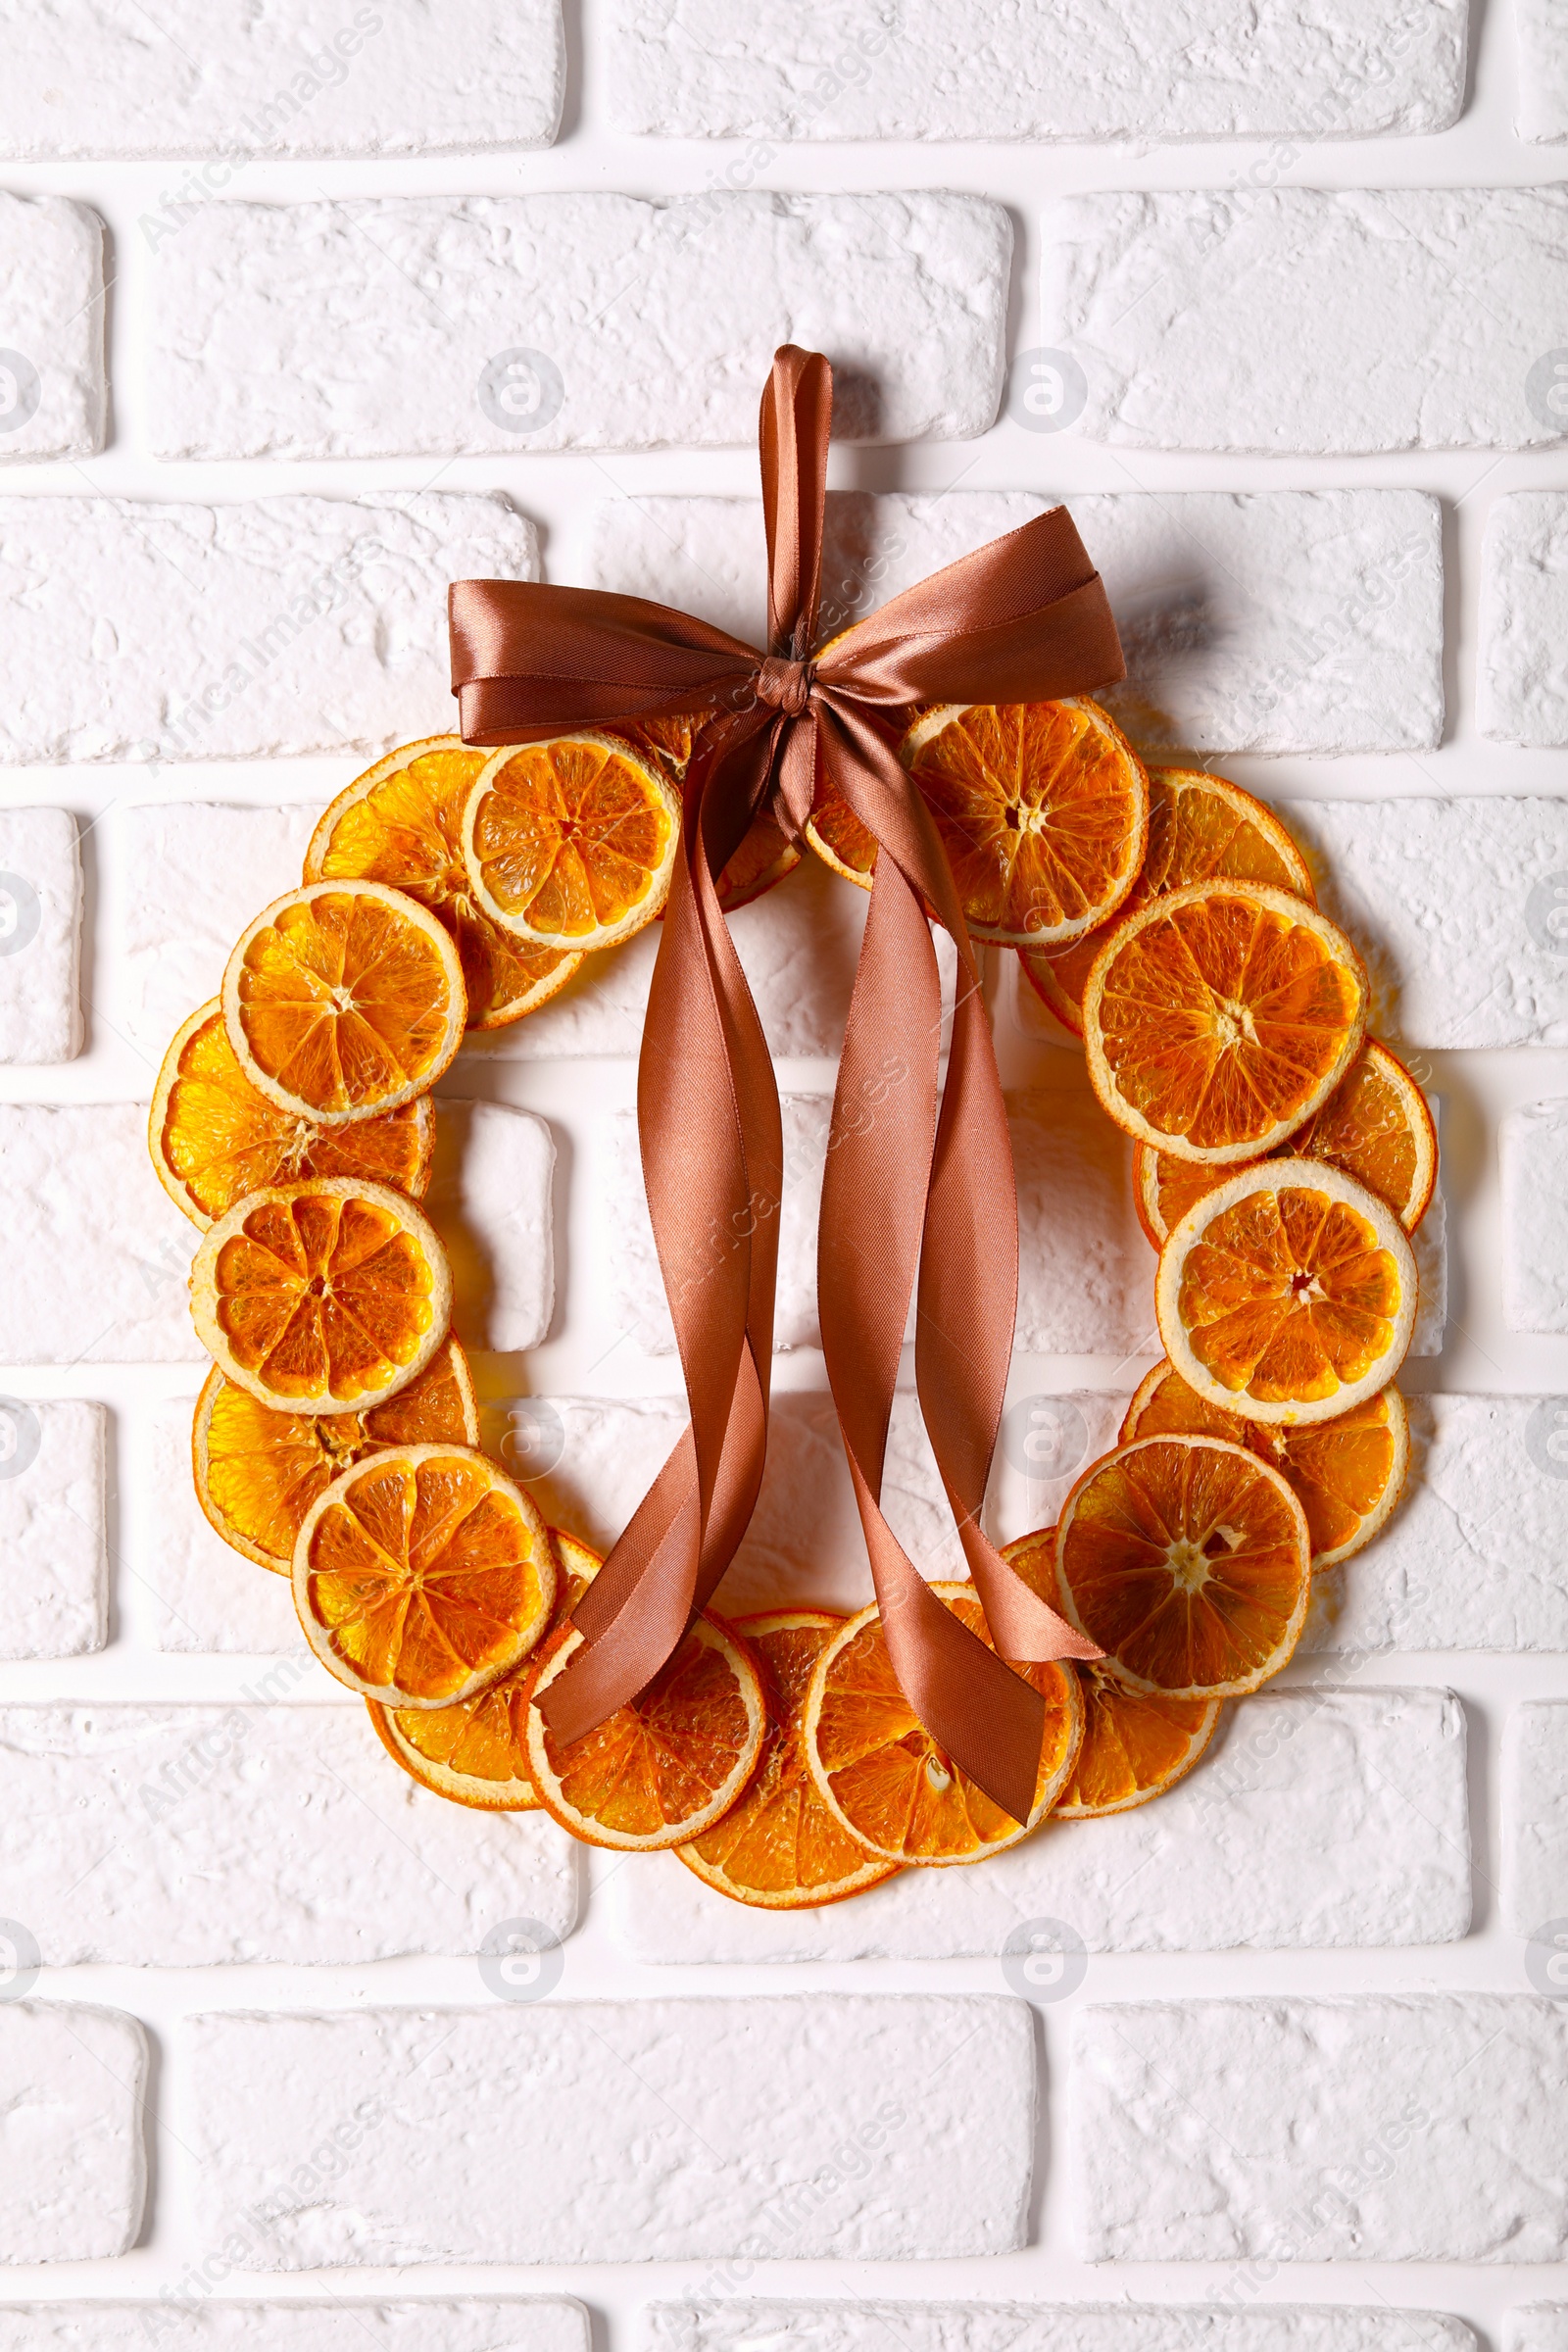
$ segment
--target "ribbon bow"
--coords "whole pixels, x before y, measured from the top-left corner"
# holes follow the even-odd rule
[[[954,564],[816,649],[832,386],[827,360],[787,345],[777,353],[761,408],[760,450],[769,567],[769,648],[765,655],[689,615],[639,598],[525,583],[465,580],[451,588],[453,677],[466,741],[494,746],[589,726],[689,712],[708,719],[686,774],[681,837],[646,1015],[637,1097],[645,1184],[689,1400],[691,1423],[573,1615],[584,1644],[541,1703],[556,1738],[581,1738],[652,1681],[726,1570],[755,1509],[765,1454],[783,1150],[772,1059],[716,896],[715,881],[763,806],[798,835],[824,776],[880,845],[834,1100],[818,1233],[821,1341],[894,1669],[917,1716],[948,1755],[1017,1821],[1033,1809],[1045,1701],[1006,1662],[1100,1655],[1019,1580],[985,1537],[978,1522],[1003,1409],[1016,1307],[1018,1215],[1001,1084],[972,947],[938,833],[897,752],[897,719],[917,703],[1015,703],[1070,696],[1124,674],[1104,590],[1065,511],[1056,509]],[[995,1649],[978,1640],[933,1595],[883,1518],[879,1496],[901,1348],[917,1278],[915,1378],[922,1414]],[[931,916],[954,938],[958,967],[946,1086],[938,1090],[942,1006]]]

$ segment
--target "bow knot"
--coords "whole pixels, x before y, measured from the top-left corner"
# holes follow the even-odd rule
[[[799,717],[807,708],[812,691],[814,672],[811,662],[768,656],[760,662],[756,681],[756,692],[760,701],[779,710],[790,718]]]

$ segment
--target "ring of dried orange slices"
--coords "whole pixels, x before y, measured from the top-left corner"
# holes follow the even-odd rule
[[[674,860],[693,724],[683,719],[483,752],[440,736],[389,753],[338,796],[314,831],[299,886],[262,910],[234,946],[219,995],[181,1024],[159,1073],[148,1137],[158,1180],[201,1234],[191,1276],[193,1319],[215,1364],[195,1408],[191,1463],[200,1508],[226,1544],[289,1583],[308,1644],[328,1673],[363,1696],[387,1755],[429,1791],[480,1811],[544,1810],[580,1840],[624,1851],[670,1850],[715,1892],[761,1909],[809,1908],[855,1896],[910,1866],[970,1865],[1054,1822],[1103,1817],[1147,1803],[1189,1773],[1213,1740],[1224,1706],[1281,1671],[1302,1633],[1314,1575],[1352,1558],[1389,1521],[1409,1467],[1408,1417],[1394,1379],[1410,1342],[1418,1287],[1410,1243],[1436,1186],[1437,1137],[1417,1081],[1367,1030],[1368,979],[1352,945],[1317,907],[1308,866],[1277,814],[1207,771],[1146,768],[1104,710],[1083,700],[1021,707],[951,706],[910,714],[901,754],[936,823],[974,937],[1017,951],[1025,979],[1083,1051],[1103,1111],[1132,1138],[1135,1207],[1158,1257],[1154,1306],[1165,1354],[1134,1394],[1115,1447],[1079,1476],[1056,1522],[1007,1546],[1008,1564],[1103,1651],[1100,1663],[1017,1666],[1045,1697],[1047,1730],[1029,1822],[1006,1817],[930,1740],[896,1680],[876,1606],[850,1617],[791,1604],[734,1623],[705,1611],[652,1685],[588,1737],[562,1746],[536,1701],[582,1642],[571,1615],[602,1562],[486,1455],[444,1247],[423,1210],[436,1129],[431,1094],[466,1036],[521,1020],[662,912]],[[719,878],[723,905],[742,906],[790,873],[802,852],[763,814]],[[877,845],[825,788],[805,838],[833,871],[868,889]],[[933,1588],[981,1640],[990,1636],[971,1585]]]

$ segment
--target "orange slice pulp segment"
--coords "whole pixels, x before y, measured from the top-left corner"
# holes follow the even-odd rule
[[[193,1473],[198,1501],[209,1522],[224,1542],[264,1568],[289,1576],[297,1535],[312,1504],[343,1471],[371,1451],[413,1444],[446,1442],[476,1447],[480,1436],[477,1407],[466,1359],[458,1342],[450,1339],[415,1380],[364,1413],[305,1415],[270,1408],[214,1366],[197,1400],[192,1433]]]
[[[629,1851],[654,1851],[684,1844],[713,1826],[737,1801],[756,1768],[766,1730],[766,1704],[760,1678],[747,1647],[722,1621],[706,1614],[697,1619],[674,1653],[636,1699],[619,1708],[593,1732],[572,1742],[558,1741],[536,1703],[582,1644],[583,1637],[569,1624],[555,1636],[530,1678],[526,1698],[525,1752],[529,1774],[545,1810],[583,1842]]]
[[[1216,1164],[1250,1159],[1282,1143],[1325,1103],[1362,1048],[1368,987],[1360,958],[1344,934],[1306,903],[1265,885],[1228,882],[1197,884],[1154,901],[1115,926],[1092,968],[1085,995],[1085,1044],[1091,1082],[1106,1114],[1135,1138],[1177,1157]]]
[[[400,747],[368,770],[333,801],[315,832],[304,864],[306,883],[364,878],[393,886],[423,905],[452,935],[462,964],[469,1029],[487,1030],[511,1024],[553,997],[580,965],[581,956],[568,951],[529,946],[509,935],[476,902],[463,858],[462,834],[466,802],[491,755],[455,736],[441,736]]]
[[[1178,888],[1204,880],[1239,879],[1273,885],[1311,903],[1314,896],[1309,870],[1295,842],[1273,811],[1229,780],[1194,769],[1151,768],[1149,844],[1141,873],[1118,913],[1123,917]],[[1110,931],[1102,924],[1061,949],[1019,949],[1026,978],[1063,1026],[1081,1038],[1083,1031],[1083,1000],[1090,971]]]
[[[842,1900],[894,1875],[898,1865],[873,1856],[832,1817],[811,1781],[801,1745],[801,1712],[817,1659],[846,1620],[819,1610],[783,1610],[743,1619],[735,1627],[758,1663],[767,1700],[768,1728],[757,1772],[734,1807],[700,1838],[676,1849],[678,1858],[717,1892],[755,1908],[782,1909],[814,1907]]]
[[[278,1105],[328,1126],[395,1109],[430,1088],[450,1063],[462,1040],[466,1015],[462,967],[453,942],[437,918],[409,895],[374,881],[306,884],[268,906],[242,934],[225,970],[221,1000],[229,1043],[252,1085]]]
[[[529,1496],[481,1454],[469,1448],[427,1445],[385,1449],[350,1467],[318,1498],[301,1527],[292,1566],[295,1606],[311,1649],[330,1673],[353,1690],[397,1708],[450,1708],[502,1679],[529,1653],[548,1625],[556,1593],[557,1566],[544,1525]]]
[[[535,946],[580,950],[607,948],[630,936],[654,918],[664,901],[678,844],[681,809],[677,791],[661,766],[616,737],[584,732],[526,746],[504,747],[491,756],[468,799],[464,823],[464,858],[475,897],[483,909],[509,933]]]
[[[1408,1348],[1417,1301],[1417,1276],[1409,1242],[1388,1204],[1328,1163],[1284,1157],[1243,1170],[1197,1202],[1173,1230],[1162,1251],[1156,1278],[1156,1315],[1167,1357],[1198,1396],[1260,1423],[1317,1422],[1333,1418],[1374,1395],[1392,1381]]]
[[[871,1607],[846,1623],[826,1647],[814,1670],[803,1716],[803,1744],[810,1775],[829,1812],[866,1850],[889,1862],[940,1866],[971,1864],[1017,1841],[1051,1807],[1067,1780],[1082,1737],[1084,1705],[1070,1666],[1054,1663],[1014,1667],[1047,1700],[1047,1723],[1033,1811],[1026,1826],[1013,1820],[957,1768],[926,1732],[896,1680],[878,1609]],[[991,1645],[980,1598],[969,1584],[939,1583],[930,1589],[975,1634]]]
[[[1393,1384],[1332,1420],[1298,1426],[1254,1424],[1199,1396],[1166,1360],[1149,1373],[1133,1397],[1119,1435],[1123,1444],[1143,1436],[1179,1433],[1210,1435],[1250,1446],[1283,1475],[1303,1506],[1308,1524],[1314,1573],[1342,1564],[1364,1548],[1386,1525],[1402,1494],[1409,1464],[1409,1419],[1399,1391]]]
[[[1063,1508],[1055,1539],[1058,1605],[1105,1653],[1106,1670],[1134,1690],[1189,1700],[1237,1695],[1255,1689],[1289,1661],[1304,1622],[1310,1584],[1309,1540],[1304,1512],[1285,1479],[1250,1452],[1213,1438],[1152,1437],[1117,1448],[1084,1473]]]
[[[529,1658],[492,1686],[457,1705],[434,1709],[394,1709],[373,1700],[367,1701],[372,1724],[388,1752],[411,1777],[447,1799],[483,1811],[540,1810],[524,1753],[524,1690],[534,1662]],[[548,1529],[559,1578],[552,1625],[564,1622],[603,1563],[600,1555],[562,1529]]]
[[[443,1249],[423,1213],[389,1189],[340,1178],[270,1188],[247,1197],[211,1227],[198,1249],[191,1275],[192,1310],[198,1336],[221,1371],[263,1402],[302,1413],[361,1412],[380,1402],[421,1373],[447,1335],[452,1288]]]
[[[429,1185],[435,1114],[423,1096],[390,1112],[331,1128],[296,1112],[284,1110],[250,1084],[232,1049],[218,999],[191,1015],[172,1040],[160,1072],[149,1121],[149,1149],[163,1188],[191,1220],[204,1228],[250,1193],[277,1184],[315,1177],[353,1177],[380,1183],[419,1200]]]

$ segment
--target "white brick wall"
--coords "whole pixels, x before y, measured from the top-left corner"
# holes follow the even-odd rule
[[[1549,0],[1188,1],[890,0],[0,0],[0,2352],[316,2352],[368,2338],[387,2352],[1006,2352],[1568,2351],[1560,2206],[1568,1846],[1568,329],[1563,254],[1568,39]],[[465,1812],[416,1788],[304,1651],[287,1586],[220,1544],[190,1492],[189,1228],[145,1169],[143,1110],[172,1029],[214,991],[239,927],[294,878],[318,812],[383,747],[452,727],[443,598],[454,576],[546,577],[668,600],[759,643],[766,625],[754,430],[767,356],[783,335],[832,353],[840,396],[822,593],[831,628],[1062,500],[1105,577],[1129,662],[1107,705],[1150,760],[1212,764],[1282,808],[1373,973],[1375,1021],[1443,1107],[1444,1191],[1421,1231],[1410,1489],[1378,1544],[1318,1583],[1298,1659],[1166,1799],[1116,1820],[1057,1826],[976,1871],[907,1872],[854,1903],[782,1917],[726,1906],[676,1861],[579,1854],[540,1815]],[[431,1208],[451,1247],[486,1436],[558,1522],[610,1545],[683,1424],[627,1128],[658,927],[588,967],[542,1012],[466,1050],[444,1087]],[[1023,1257],[1016,1351],[987,1522],[999,1539],[1049,1523],[1152,1356],[1152,1255],[1128,1213],[1126,1154],[1009,954],[982,958],[1019,1162]],[[811,860],[733,926],[792,1110],[774,1423],[760,1504],[717,1604],[862,1606],[870,1579],[815,1342],[813,1167],[868,903]],[[910,1388],[890,1425],[887,1512],[927,1577],[960,1562]]]

